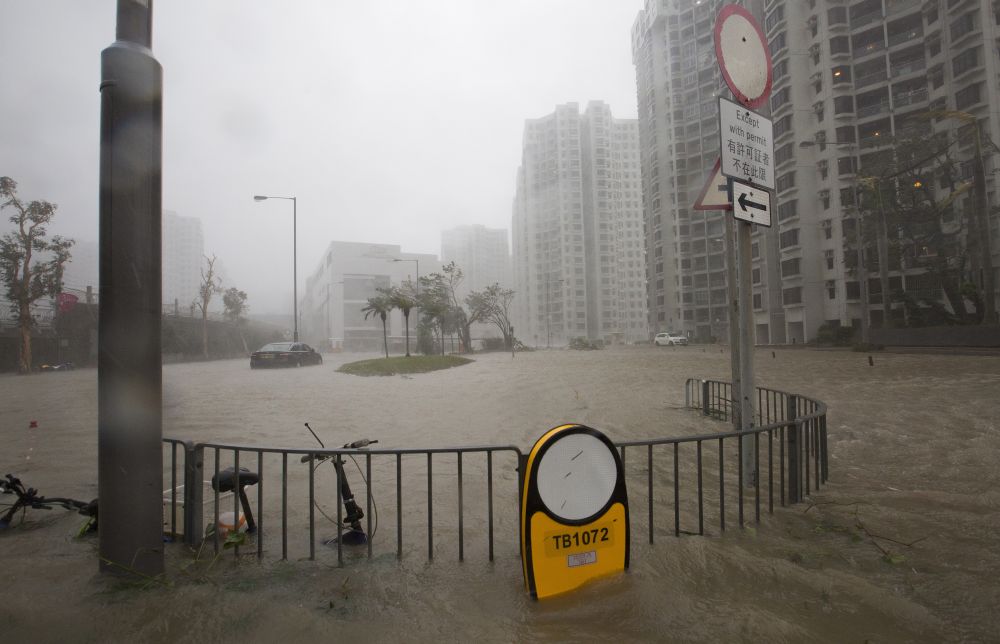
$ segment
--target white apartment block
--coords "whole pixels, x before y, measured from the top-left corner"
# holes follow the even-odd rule
[[[866,0],[850,3],[839,0],[756,0],[742,3],[761,19],[773,60],[774,82],[769,107],[774,126],[776,178],[772,229],[756,227],[753,237],[753,305],[757,343],[799,343],[812,340],[821,325],[860,326],[862,283],[846,255],[850,254],[859,214],[855,206],[860,183],[893,156],[893,140],[946,133],[956,140],[962,178],[972,177],[973,138],[961,120],[927,118],[930,110],[956,110],[978,121],[985,137],[999,141],[998,104],[998,14],[987,0]],[[727,320],[723,213],[695,211],[692,207],[718,155],[717,99],[724,89],[715,55],[712,29],[722,1],[648,0],[634,24],[632,36],[642,134],[651,324],[674,326],[695,336],[727,338]],[[921,264],[917,250],[902,247],[887,254],[888,289],[942,296],[941,286]],[[883,303],[875,240],[867,240],[869,319],[873,328],[883,324]],[[995,215],[989,231],[995,272],[1000,239]],[[995,176],[987,159],[988,202],[995,203]],[[891,318],[902,321],[905,313],[897,303]]]
[[[174,212],[164,210],[162,218],[162,298],[164,311],[172,313],[176,305],[180,312],[189,311],[192,303],[198,299],[201,280],[201,271],[204,266],[204,242],[200,218],[183,217]]]
[[[637,121],[612,118],[610,107],[600,101],[591,101],[582,115],[576,102],[558,106],[553,114],[526,122],[523,138],[522,164],[518,170],[513,213],[513,246],[518,338],[537,346],[560,346],[577,336],[613,343],[647,341],[651,332],[647,324],[642,215],[641,178]]]
[[[441,247],[441,261],[445,266],[452,261],[463,270],[464,279],[457,295],[462,300],[470,291],[480,291],[495,283],[510,289],[511,285],[508,231],[504,229],[493,229],[480,225],[466,225],[456,227],[442,232]]]
[[[383,346],[381,318],[371,317],[366,320],[362,311],[370,297],[378,295],[377,289],[395,286],[441,270],[441,264],[436,255],[403,252],[399,245],[331,241],[319,264],[307,277],[305,290],[299,301],[300,339],[318,348],[351,351],[381,351]],[[387,320],[391,351],[402,352],[405,335],[403,313],[394,309]],[[413,310],[410,317],[410,350],[416,347],[417,310]]]

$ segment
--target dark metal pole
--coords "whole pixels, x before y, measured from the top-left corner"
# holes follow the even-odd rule
[[[297,198],[292,196],[293,206],[293,299],[293,311],[294,321],[293,342],[299,342],[298,325],[297,302]]]
[[[117,40],[102,52],[100,177],[99,198],[100,228],[100,311],[98,366],[98,477],[101,519],[99,554],[100,570],[151,576],[163,573],[162,510],[161,252],[162,128],[162,69],[151,53],[152,0],[117,0]]]

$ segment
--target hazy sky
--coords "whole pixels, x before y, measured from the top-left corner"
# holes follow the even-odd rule
[[[202,219],[207,254],[217,254],[235,284],[247,291],[253,312],[285,311],[291,292],[291,202],[253,202],[254,193],[297,196],[300,288],[331,239],[401,244],[405,251],[439,253],[440,230],[469,222],[508,229],[524,119],[546,115],[559,103],[605,100],[617,117],[635,118],[635,78],[630,49],[630,30],[642,0],[324,0],[154,0],[153,52],[164,68],[164,141],[163,208]],[[97,240],[100,51],[114,40],[115,0],[0,0],[0,59],[4,64],[0,107],[0,174],[16,178],[23,198],[51,200],[60,206],[54,231],[84,240]]]

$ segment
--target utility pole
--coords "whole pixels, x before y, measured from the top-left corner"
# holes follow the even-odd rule
[[[976,134],[975,181],[975,199],[976,217],[979,230],[978,239],[980,255],[982,289],[984,293],[983,297],[984,311],[983,323],[991,325],[997,324],[996,304],[991,243],[991,235],[986,188],[986,181],[985,168],[982,153],[982,135],[980,122],[975,121]]]
[[[161,234],[162,200],[162,68],[151,53],[152,27],[152,0],[118,0],[116,40],[101,53],[100,185],[99,190],[100,248],[100,313],[98,363],[98,492],[100,500],[99,565],[102,572],[133,573],[148,579],[164,572],[162,528]]]

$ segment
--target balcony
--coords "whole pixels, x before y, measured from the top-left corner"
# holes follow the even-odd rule
[[[883,69],[866,75],[858,76],[855,80],[855,87],[859,88],[887,80],[887,76],[886,71]]]
[[[859,139],[859,144],[861,149],[884,146],[890,144],[889,137],[879,136],[873,136]]]
[[[891,77],[895,78],[914,73],[920,72],[926,69],[926,62],[924,58],[920,58],[903,63],[891,66]]]
[[[858,119],[868,118],[888,112],[890,107],[888,101],[883,101],[878,103],[858,108],[856,115]]]
[[[882,19],[882,14],[881,9],[876,9],[878,10],[868,12],[868,13],[857,16],[852,16],[850,23],[851,30],[857,29],[871,23]]]
[[[893,96],[893,104],[895,109],[927,101],[928,99],[928,92],[926,88],[914,90],[911,91],[900,93]]]
[[[888,15],[893,16],[916,10],[921,6],[921,0],[890,0],[887,4],[887,11]]]
[[[923,31],[922,26],[893,34],[888,35],[888,46],[891,47],[913,40],[918,40],[923,37]]]

